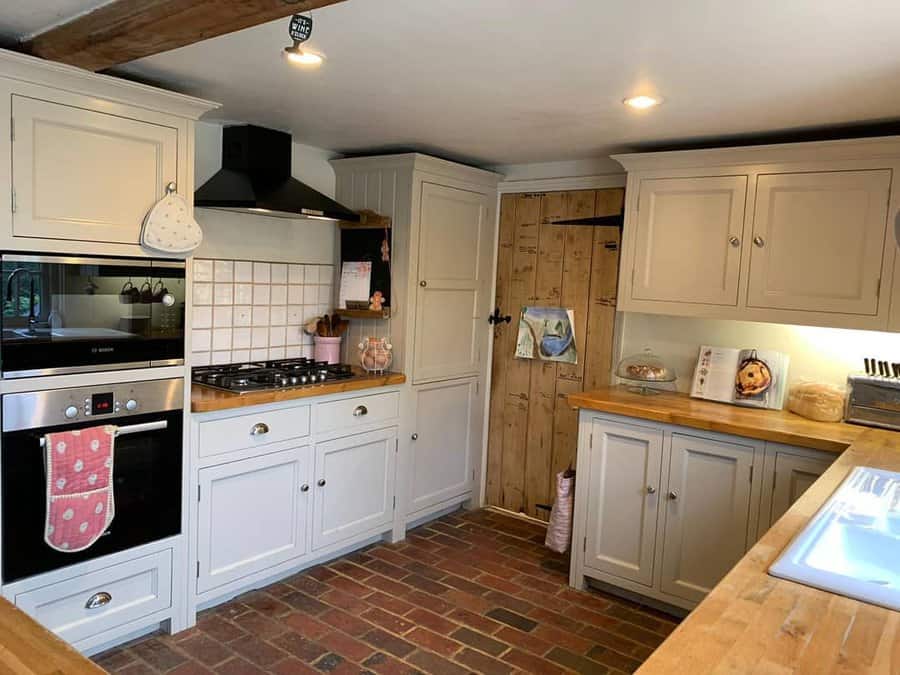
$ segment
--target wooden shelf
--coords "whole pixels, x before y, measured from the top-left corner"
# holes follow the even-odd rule
[[[392,219],[387,216],[383,216],[373,211],[366,209],[358,211],[360,218],[360,222],[339,221],[339,226],[343,229],[390,229],[392,226]]]
[[[386,307],[381,310],[371,310],[367,309],[363,310],[353,309],[335,309],[334,313],[345,318],[370,319],[387,319],[391,317],[390,307]]]

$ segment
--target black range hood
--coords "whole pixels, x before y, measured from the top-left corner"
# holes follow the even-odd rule
[[[291,176],[291,136],[287,133],[251,125],[224,127],[222,143],[222,168],[194,192],[194,203],[196,207],[210,208],[288,218],[304,218],[358,222],[359,215]]]

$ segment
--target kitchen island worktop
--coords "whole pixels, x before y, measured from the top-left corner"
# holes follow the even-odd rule
[[[292,388],[262,390],[244,393],[229,392],[194,383],[191,390],[191,411],[195,413],[203,413],[293,400],[298,399],[344,393],[386,386],[403,384],[407,379],[402,373],[390,372],[382,374],[366,374],[361,371],[354,378]]]
[[[900,471],[900,433],[848,425],[811,422],[790,413],[733,408],[727,405],[693,400],[681,394],[665,394],[652,397],[640,396],[615,387],[571,396],[568,401],[577,407],[700,428],[797,444],[827,450],[841,453],[834,463],[759,540],[639,669],[640,674],[777,672],[782,673],[900,673],[900,613],[771,576],[767,569],[856,465]]]

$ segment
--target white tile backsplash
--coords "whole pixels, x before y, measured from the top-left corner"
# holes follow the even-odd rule
[[[289,264],[254,261],[195,259],[193,265],[192,356],[191,365],[222,364],[281,358],[312,357],[312,338],[302,332],[302,325],[315,316],[332,311],[334,265]]]

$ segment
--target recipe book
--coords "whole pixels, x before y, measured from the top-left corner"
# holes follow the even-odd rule
[[[722,348],[702,345],[694,373],[690,395],[694,397],[752,407],[776,409],[783,409],[786,388],[789,357],[781,352],[769,350]]]

